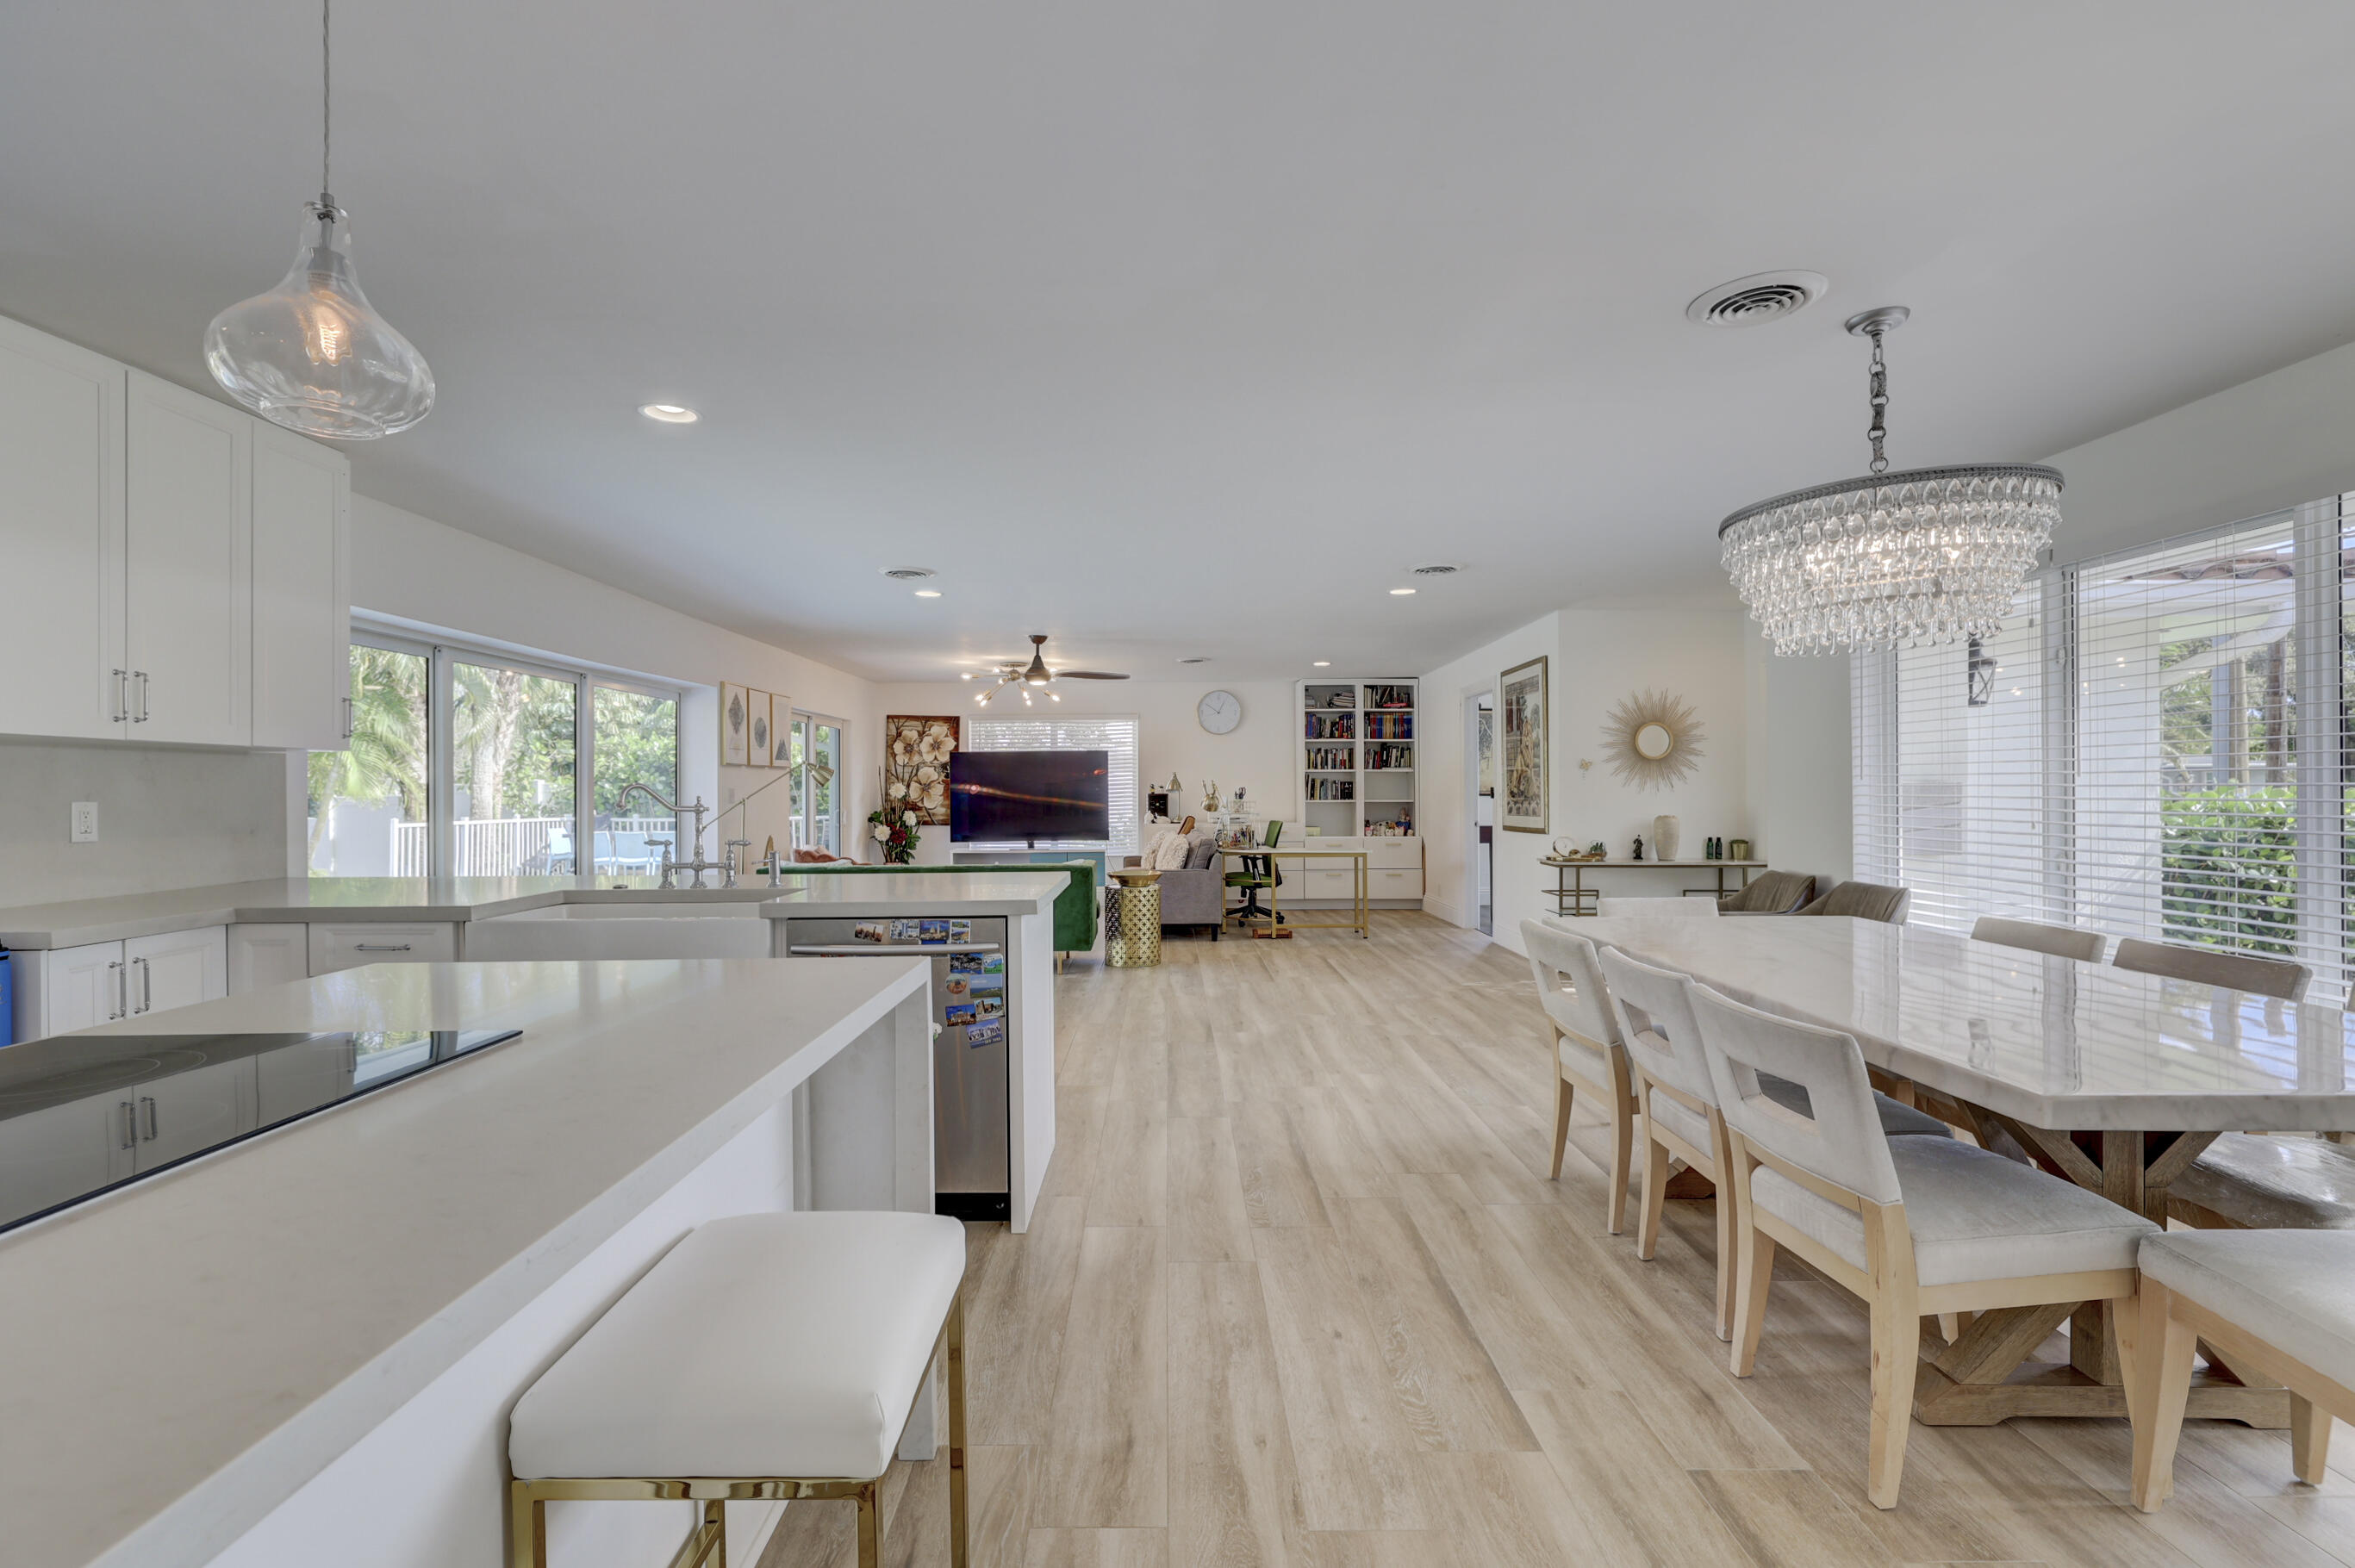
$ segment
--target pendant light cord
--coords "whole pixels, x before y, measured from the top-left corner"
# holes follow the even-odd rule
[[[1889,401],[1886,368],[1883,354],[1883,327],[1876,325],[1870,328],[1871,353],[1869,379],[1869,399],[1871,410],[1871,417],[1868,433],[1872,453],[1869,471],[1877,475],[1886,471],[1889,464],[1883,450],[1886,433],[1885,412]]]
[[[331,0],[322,0],[323,117],[323,155],[320,206],[333,211],[332,185],[330,176],[332,147],[332,65],[330,19]]]

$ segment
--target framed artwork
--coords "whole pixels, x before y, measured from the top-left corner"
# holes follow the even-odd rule
[[[745,687],[722,680],[719,688],[719,720],[722,765],[748,766],[750,715],[749,693]]]
[[[1548,659],[1543,656],[1506,671],[1500,676],[1497,709],[1500,733],[1501,788],[1497,815],[1498,825],[1509,831],[1545,833],[1549,831],[1549,715]]]
[[[888,804],[909,803],[918,811],[921,824],[938,826],[949,823],[947,795],[949,761],[960,742],[960,717],[951,716],[889,716],[885,720],[885,792]]]
[[[790,699],[782,693],[772,696],[771,732],[772,740],[772,765],[778,768],[787,768],[793,765],[792,744],[792,724]]]
[[[747,690],[748,724],[746,763],[751,767],[765,768],[772,766],[772,695],[753,688]]]

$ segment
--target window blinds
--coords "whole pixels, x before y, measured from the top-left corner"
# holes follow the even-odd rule
[[[1110,837],[1106,846],[1108,854],[1131,854],[1140,850],[1138,776],[1139,721],[1134,715],[966,719],[963,744],[969,750],[1103,750],[1106,753]],[[1039,844],[1040,848],[1096,848],[1093,842],[1060,841]]]
[[[2297,960],[2316,969],[2318,994],[2345,987],[2345,755],[2349,697],[2343,674],[2349,605],[2340,498],[2047,571],[2022,588],[2000,633],[1981,642],[1856,656],[1852,684],[1855,852],[1859,877],[1912,887],[1913,919],[1963,932],[1981,914],[1998,914]]]

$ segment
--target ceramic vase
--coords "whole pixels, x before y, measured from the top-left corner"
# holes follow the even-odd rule
[[[1679,819],[1674,815],[1659,815],[1654,818],[1654,846],[1657,859],[1662,861],[1673,861],[1678,858],[1680,828]]]

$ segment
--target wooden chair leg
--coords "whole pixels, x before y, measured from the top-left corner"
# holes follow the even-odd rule
[[[1739,1232],[1742,1227],[1732,1182],[1727,1174],[1731,1166],[1721,1150],[1713,1206],[1715,1221],[1717,1338],[1729,1343],[1733,1339],[1737,1289]]]
[[[881,1568],[881,1530],[879,1517],[879,1496],[880,1483],[879,1479],[862,1485],[855,1495],[858,1515],[857,1529],[859,1568]]]
[[[1731,1371],[1738,1377],[1748,1377],[1753,1371],[1763,1328],[1777,1247],[1773,1238],[1757,1231],[1753,1222],[1740,1225],[1736,1244],[1737,1288],[1735,1321],[1732,1337]]]
[[[2144,1418],[2133,1425],[2132,1491],[2136,1507],[2146,1512],[2156,1511],[2171,1493],[2173,1462],[2184,1418],[2193,1371],[2195,1333],[2170,1312],[2171,1293],[2146,1277],[2140,1287],[2136,1362],[2145,1383],[2141,1403]]]
[[[946,1328],[946,1359],[949,1431],[951,1557],[952,1568],[967,1568],[969,1554],[967,1499],[965,1385],[963,1305],[961,1290],[953,1301]]]
[[[1964,1326],[1961,1314],[1954,1312],[1937,1314],[1939,1333],[1945,1341],[1951,1344],[1958,1338]]]
[[[1555,1117],[1551,1157],[1549,1179],[1559,1179],[1562,1164],[1574,1099],[1574,1087],[1571,1081],[1557,1073]]]
[[[1645,1147],[1642,1201],[1637,1231],[1636,1254],[1640,1260],[1649,1261],[1654,1257],[1663,1218],[1665,1192],[1668,1176],[1668,1155],[1664,1146],[1649,1136],[1647,1127]]]
[[[1871,1365],[1871,1397],[1868,1495],[1875,1507],[1887,1510],[1897,1504],[1912,1416],[1912,1405],[1919,1359],[1919,1317],[1911,1299],[1896,1300],[1885,1296],[1870,1303]]]
[[[2320,1485],[2325,1477],[2333,1419],[2329,1412],[2294,1392],[2290,1395],[2290,1423],[2295,1472],[2300,1481],[2309,1485]]]
[[[1613,1235],[1624,1232],[1636,1110],[1632,1095],[1617,1093],[1618,1104],[1613,1118],[1612,1165],[1609,1176],[1609,1199],[1606,1231]]]

